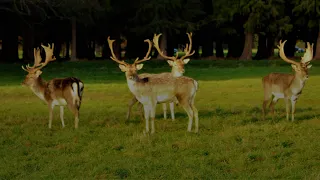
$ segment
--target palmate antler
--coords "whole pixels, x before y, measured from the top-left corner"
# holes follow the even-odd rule
[[[307,42],[307,47],[303,56],[302,58],[301,56],[301,63],[305,64],[309,64],[310,62],[313,58],[313,48],[314,44],[312,42],[311,46],[309,42]]]
[[[159,38],[162,34],[161,33],[157,35],[155,33],[153,39],[154,46],[157,50],[160,55],[161,56],[166,59],[173,61],[179,60],[178,59],[178,53],[174,56],[170,57],[165,55],[160,49],[159,44]],[[187,57],[192,56],[195,52],[194,50],[191,54],[192,46],[192,33],[185,33],[189,36],[188,37],[190,44],[187,43],[185,49],[184,48],[185,55],[180,58],[180,60],[182,60],[186,58]]]
[[[287,40],[286,39],[283,43],[282,40],[281,41],[280,39],[279,44],[277,47],[279,48],[279,53],[281,58],[285,61],[291,64],[299,65],[299,63],[286,57],[285,53],[284,52],[284,46]]]
[[[303,64],[309,64],[310,62],[313,58],[313,45],[315,44],[310,45],[309,41],[308,43],[307,41],[307,48],[303,56],[302,58],[301,56],[301,61],[299,61]],[[286,39],[283,43],[282,40],[280,40],[278,45],[280,57],[285,61],[292,64],[299,65],[300,65],[299,62],[297,62],[293,60],[288,59],[285,54],[284,51],[284,46],[287,40]]]
[[[55,56],[53,55],[54,45],[54,44],[47,46],[43,46],[45,45],[41,44],[41,47],[45,50],[46,58],[44,63],[41,63],[42,59],[40,53],[40,47],[34,48],[34,62],[33,66],[29,66],[31,65],[27,64],[26,67],[25,69],[22,65],[22,69],[28,72],[39,70],[46,66],[49,62],[56,60]]]
[[[129,64],[124,61],[120,61],[115,55],[113,49],[113,42],[116,40],[111,40],[109,35],[108,39],[108,43],[111,53],[111,54],[110,58],[118,63],[126,66],[129,65]],[[139,61],[139,57],[137,58],[136,59],[133,64],[138,64],[140,63],[151,59],[151,56],[148,55],[150,54],[152,47],[152,43],[149,39],[145,39],[147,40],[144,40],[144,42],[147,42],[149,46],[148,50],[144,58],[140,60]]]

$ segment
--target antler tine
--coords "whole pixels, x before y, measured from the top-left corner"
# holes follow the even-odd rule
[[[28,63],[24,68],[22,65],[22,69],[28,72],[29,72],[33,69],[37,68],[37,67],[41,66],[41,60],[42,60],[41,58],[40,51],[39,47],[35,48],[34,49],[34,62],[33,66],[30,66]]]
[[[301,63],[307,64],[308,63],[313,59],[313,44],[314,46],[313,42],[311,46],[309,42],[307,42],[307,47],[303,56],[302,58],[301,56]]]
[[[282,39],[281,41],[280,39],[279,44],[277,47],[279,48],[279,53],[281,58],[285,61],[292,64],[299,65],[299,63],[295,61],[291,60],[287,58],[284,52],[284,46],[287,40],[285,40],[282,44]]]
[[[134,64],[139,64],[140,63],[151,59],[151,56],[148,55],[150,54],[152,47],[152,43],[149,39],[145,39],[147,40],[144,40],[144,42],[147,42],[149,46],[148,51],[145,56],[142,60],[138,60],[140,59],[138,57],[134,62]]]
[[[162,57],[172,61],[175,61],[177,58],[173,56],[174,57],[169,57],[165,55],[164,54],[160,49],[159,46],[159,38],[162,34],[161,33],[157,35],[155,33],[153,39],[154,46],[158,52]]]
[[[192,32],[190,33],[186,33],[188,37],[190,44],[186,44],[186,46],[184,50],[185,54],[185,55],[180,58],[182,60],[186,58],[187,57],[192,56],[195,52],[195,51],[194,49],[192,53],[190,53],[192,49]]]
[[[44,67],[50,62],[56,60],[55,56],[53,54],[54,48],[54,44],[53,42],[51,46],[50,44],[47,46],[43,46],[45,45],[41,44],[41,47],[45,50],[46,58],[44,63],[41,63],[41,67],[38,68],[40,69]]]
[[[34,66],[36,67],[41,65],[41,63],[42,59],[40,53],[40,48],[38,47],[36,48],[34,48],[34,59],[35,63]]]
[[[114,61],[115,61],[120,64],[127,65],[127,63],[123,61],[118,60],[114,53],[113,48],[113,42],[116,40],[112,40],[111,41],[110,36],[108,36],[108,43],[111,53],[112,56],[109,57]]]

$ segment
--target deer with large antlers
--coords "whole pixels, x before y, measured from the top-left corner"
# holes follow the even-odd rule
[[[150,59],[149,55],[151,51],[152,46],[152,42],[149,40],[144,40],[149,44],[149,48],[147,54],[142,60],[136,59],[132,65],[123,61],[118,60],[113,51],[113,42],[116,40],[110,40],[110,37],[108,37],[108,42],[111,53],[111,59],[119,64],[119,68],[125,73],[129,89],[134,95],[137,100],[142,104],[144,109],[145,125],[145,133],[149,133],[149,119],[151,119],[151,133],[155,133],[154,122],[155,118],[156,104],[159,103],[172,102],[176,97],[181,106],[185,109],[189,117],[188,131],[191,131],[193,119],[195,119],[195,132],[198,132],[198,127],[199,121],[198,116],[198,112],[194,104],[195,95],[198,88],[198,83],[191,78],[183,76],[175,78],[172,78],[172,74],[168,73],[155,74],[149,77],[141,78],[137,73],[138,70],[142,69],[143,65],[140,63]]]
[[[178,53],[176,53],[176,56],[172,56],[172,57],[167,56],[160,50],[159,43],[159,39],[162,34],[157,34],[159,35],[154,34],[153,41],[154,46],[160,55],[166,59],[168,63],[171,67],[171,73],[168,73],[168,75],[171,74],[173,78],[174,77],[178,77],[183,76],[184,72],[185,72],[184,65],[188,63],[191,60],[185,58],[192,56],[195,52],[196,51],[191,52],[192,48],[192,33],[187,33],[187,34],[190,44],[187,43],[184,50],[185,55],[179,58]],[[127,116],[127,120],[129,120],[131,112],[132,107],[138,100],[134,96],[130,101],[128,107]],[[170,110],[171,114],[171,119],[175,121],[174,108],[174,103],[178,104],[176,103],[179,102],[175,99],[174,101],[169,103]],[[164,119],[167,119],[167,107],[166,103],[162,103],[163,107],[163,111]],[[151,76],[155,74],[144,73],[139,75],[140,78],[146,78]]]
[[[42,60],[40,53],[41,48],[34,48],[34,65],[29,67],[29,64],[25,67],[22,66],[22,69],[29,73],[28,74],[22,83],[22,85],[29,87],[36,95],[48,105],[49,111],[49,128],[53,127],[52,126],[53,110],[54,106],[60,106],[60,118],[62,123],[62,127],[66,126],[65,125],[64,120],[64,106],[67,106],[71,110],[75,117],[75,128],[78,128],[79,118],[79,111],[81,103],[84,86],[83,82],[79,79],[74,77],[62,78],[56,78],[51,80],[47,82],[41,78],[42,71],[40,70],[44,67],[50,62],[56,60],[53,54],[54,44],[47,46],[41,45],[45,52],[46,56],[44,64],[41,62]]]
[[[289,101],[291,101],[291,120],[294,121],[295,106],[298,99],[302,92],[302,90],[305,85],[305,83],[308,78],[308,69],[310,69],[312,65],[308,65],[313,58],[313,44],[307,43],[307,47],[305,53],[300,62],[297,62],[286,57],[284,50],[285,40],[284,42],[280,41],[278,46],[279,50],[280,57],[286,62],[290,63],[295,73],[294,74],[272,73],[266,76],[262,79],[264,91],[264,98],[262,111],[263,115],[263,119],[265,119],[266,106],[271,97],[274,96],[269,106],[271,110],[273,117],[274,115],[274,106],[281,97],[285,100],[286,108],[286,119],[289,120],[290,105]]]

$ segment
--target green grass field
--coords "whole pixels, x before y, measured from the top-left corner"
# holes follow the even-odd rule
[[[132,96],[128,89],[124,75],[114,62],[106,61],[80,62],[54,62],[44,69],[42,78],[47,79],[58,77],[77,76],[85,83],[83,102],[80,112],[79,130],[74,129],[73,117],[70,111],[65,111],[66,128],[62,129],[59,117],[59,108],[55,107],[52,131],[48,129],[48,113],[47,106],[27,88],[20,85],[26,73],[20,68],[22,64],[0,64],[0,95],[1,99],[0,114],[0,179],[118,179],[122,178],[135,179],[298,179],[320,179],[320,120],[319,85],[320,79],[319,62],[313,62],[310,77],[297,104],[296,122],[285,121],[285,111],[283,99],[276,105],[276,116],[273,121],[269,114],[266,121],[261,121],[261,107],[263,95],[261,78],[271,72],[291,72],[291,66],[281,61],[204,61],[192,60],[186,67],[186,75],[199,81],[199,89],[196,99],[196,105],[199,111],[200,125],[200,134],[187,133],[188,118],[182,107],[176,106],[176,121],[163,120],[161,105],[157,107],[156,134],[148,136],[143,135],[144,124],[135,106],[130,122],[125,121],[127,103]],[[144,72],[157,73],[171,70],[165,61],[157,62],[145,62]]]

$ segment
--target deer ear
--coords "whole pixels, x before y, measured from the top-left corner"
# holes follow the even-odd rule
[[[137,66],[136,64],[136,69],[139,70],[141,70],[143,68],[143,64],[138,64]]]
[[[37,72],[35,73],[38,78],[42,73],[42,71],[41,70],[37,70],[39,71],[35,71]]]
[[[186,64],[190,61],[189,57],[188,59],[184,59],[183,61],[185,65]]]
[[[291,64],[292,68],[295,70],[297,70],[297,66],[295,64]]]
[[[173,66],[174,65],[173,61],[167,60],[167,61],[170,66]]]
[[[307,67],[309,70],[312,66],[313,65],[308,65]]]
[[[127,71],[127,67],[125,65],[119,64],[119,68],[120,68],[122,72],[126,72]]]

